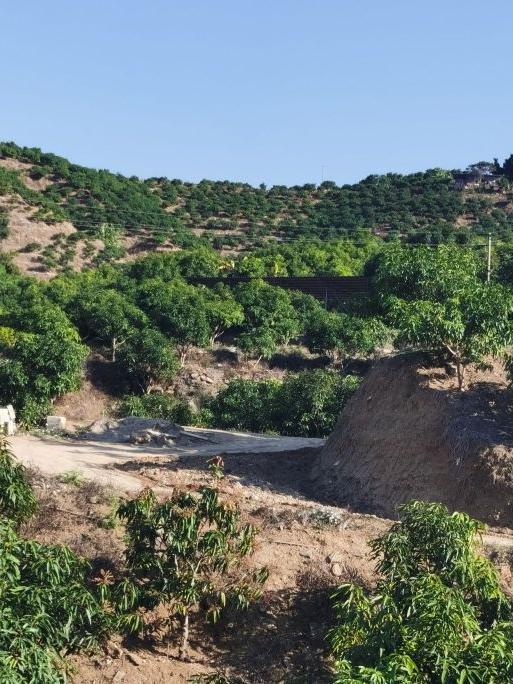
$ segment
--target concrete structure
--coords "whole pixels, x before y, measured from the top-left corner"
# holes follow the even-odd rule
[[[51,430],[60,431],[65,430],[66,426],[66,418],[62,416],[49,415],[46,419],[46,425],[47,429]]]
[[[15,412],[13,406],[10,404],[5,407],[0,407],[0,431],[9,436],[14,435],[16,431]]]

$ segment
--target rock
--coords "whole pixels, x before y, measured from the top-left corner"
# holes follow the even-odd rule
[[[118,670],[114,676],[112,680],[112,684],[119,684],[124,680],[126,676],[126,672],[122,670]]]
[[[142,658],[135,653],[128,651],[127,650],[126,655],[127,659],[133,664],[137,666],[142,666],[143,662]]]
[[[343,566],[339,563],[333,563],[331,567],[331,571],[334,576],[338,577],[343,575],[344,571]]]
[[[213,379],[209,377],[205,377],[204,380],[205,383],[210,385],[215,383]]]
[[[99,502],[99,497],[97,496],[91,496],[86,500],[91,504],[98,504]]]
[[[300,556],[305,558],[310,559],[312,558],[312,554],[310,552],[304,551],[300,551],[299,554]]]
[[[343,556],[338,552],[332,552],[327,558],[327,562],[331,564],[335,563],[339,564],[343,562]]]
[[[121,647],[117,644],[109,644],[108,650],[110,655],[114,658],[119,658],[123,655],[123,651]]]

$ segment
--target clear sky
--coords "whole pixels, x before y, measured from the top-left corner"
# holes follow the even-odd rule
[[[322,181],[352,182],[371,173],[412,171],[439,166],[452,168],[513,153],[513,65],[512,61],[513,7],[512,0],[333,0],[178,0],[0,0],[0,138],[58,153],[78,163],[144,177],[166,175],[195,181],[205,178],[291,184]]]

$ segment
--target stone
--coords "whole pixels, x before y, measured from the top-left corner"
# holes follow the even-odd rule
[[[13,406],[10,404],[4,407],[0,407],[0,432],[3,432],[5,435],[10,436],[14,435],[16,431],[15,412]]]
[[[46,419],[46,425],[47,429],[57,431],[61,431],[65,430],[66,426],[66,418],[62,416],[48,415]]]
[[[109,644],[109,654],[114,658],[119,658],[123,655],[123,651],[121,647],[117,644]]]
[[[338,552],[332,552],[327,558],[327,562],[331,564],[336,563],[342,563],[344,559],[342,555]]]
[[[340,563],[333,563],[331,567],[331,571],[334,576],[338,577],[342,576],[344,572],[343,567]]]
[[[112,680],[112,684],[119,684],[124,680],[126,676],[126,672],[122,670],[118,670],[114,676]]]
[[[133,664],[137,666],[142,666],[143,662],[142,658],[135,653],[128,651],[127,650],[126,655],[127,659]]]

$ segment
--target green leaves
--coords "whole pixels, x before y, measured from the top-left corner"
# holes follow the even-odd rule
[[[359,384],[359,378],[349,375],[345,376],[337,372],[316,369],[296,374],[287,375],[282,383],[275,381],[260,381],[236,379],[229,382],[208,405],[212,415],[212,425],[221,428],[246,430],[256,432],[277,432],[282,434],[299,436],[320,437],[327,435],[332,429],[342,408]]]
[[[397,330],[396,342],[401,346],[440,353],[456,364],[459,389],[463,389],[464,369],[470,363],[482,363],[486,356],[500,356],[513,339],[513,291],[498,284],[485,284],[479,280],[473,256],[461,249],[442,247],[432,250],[409,250],[398,246],[384,252],[378,267],[376,281],[381,290],[383,310],[388,323]]]
[[[25,540],[17,535],[11,522],[3,519],[0,523],[0,678],[2,682],[23,682],[32,681],[41,684],[53,684],[65,681],[62,655],[83,648],[89,648],[101,642],[116,626],[115,616],[104,609],[103,601],[86,587],[87,563],[70,551],[67,547],[47,545]]]
[[[373,595],[368,595],[359,586],[343,585],[334,595],[337,626],[329,633],[334,654],[338,657],[335,683],[348,684],[358,682],[437,682],[444,684],[491,682],[498,684],[509,682],[513,674],[513,607],[501,590],[497,573],[491,564],[477,552],[477,536],[482,530],[482,524],[461,513],[449,513],[443,505],[434,503],[411,502],[400,509],[400,522],[393,525],[388,533],[373,542],[372,547],[381,577]]]
[[[181,493],[160,503],[151,490],[144,490],[139,496],[120,505],[117,513],[126,524],[127,540],[126,559],[130,581],[136,589],[137,604],[147,609],[165,605],[171,620],[175,615],[185,618],[183,648],[186,648],[189,614],[194,607],[204,611],[207,620],[216,621],[224,608],[229,604],[239,609],[245,608],[260,595],[260,588],[267,578],[267,572],[263,569],[251,575],[240,571],[241,560],[252,551],[256,530],[250,525],[241,525],[238,509],[221,502],[217,488],[204,487],[197,492]]]
[[[36,499],[31,488],[28,484],[25,478],[25,469],[23,465],[16,462],[7,442],[4,436],[0,433],[0,516],[4,516],[17,524],[21,523],[32,515],[36,508]]]

